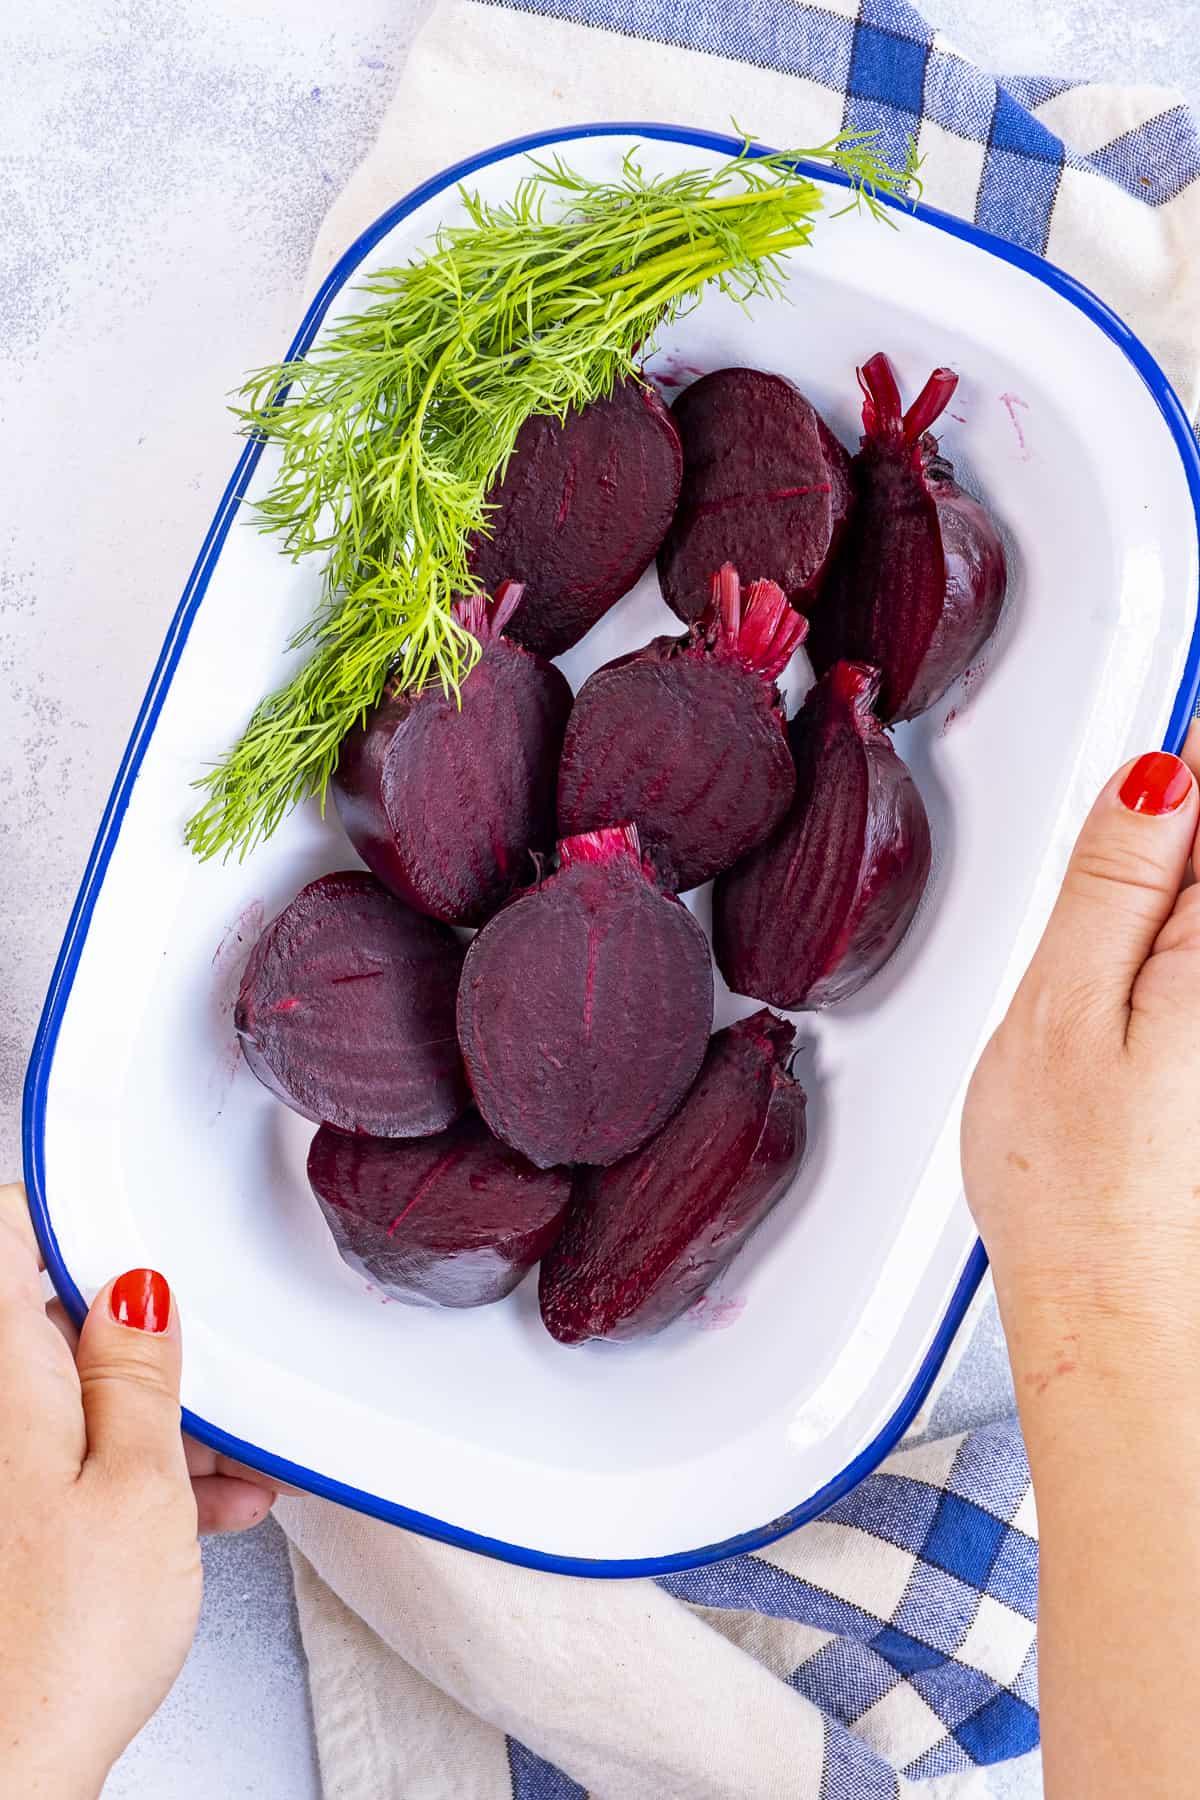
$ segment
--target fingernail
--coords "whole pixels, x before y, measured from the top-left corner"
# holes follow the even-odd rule
[[[1130,811],[1156,816],[1174,812],[1184,803],[1191,789],[1192,779],[1190,772],[1179,758],[1167,752],[1158,751],[1142,755],[1132,766],[1119,791],[1120,800]]]
[[[128,1271],[114,1282],[110,1297],[110,1310],[115,1321],[130,1328],[153,1334],[163,1333],[168,1327],[170,1311],[170,1289],[164,1277],[152,1269],[141,1268]]]

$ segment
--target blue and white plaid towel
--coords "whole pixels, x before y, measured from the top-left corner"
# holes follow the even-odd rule
[[[987,1770],[1036,1746],[1036,1531],[1027,1465],[1012,1421],[965,1436],[903,1450],[823,1518],[763,1552],[657,1583],[586,1583],[494,1565],[312,1502],[281,1501],[279,1515],[291,1538],[324,1782],[334,1800],[887,1800],[912,1793],[952,1800],[994,1792]],[[997,80],[964,60],[903,0],[441,0],[418,40],[375,149],[331,212],[313,260],[317,277],[370,220],[416,182],[491,142],[523,132],[609,118],[723,126],[734,117],[774,144],[822,143],[843,128],[879,130],[895,156],[916,136],[926,199],[1065,265],[1121,312],[1162,360],[1194,418],[1200,391],[1200,158],[1194,120],[1172,93],[1048,80]]]
[[[1015,1422],[903,1449],[825,1516],[765,1550],[655,1582],[588,1582],[497,1565],[312,1501],[279,1501],[276,1513],[290,1538],[326,1794],[333,1800],[728,1800],[894,1800],[918,1791],[945,1799],[987,1794],[986,1767],[1036,1747],[1036,1525],[1028,1470]]]

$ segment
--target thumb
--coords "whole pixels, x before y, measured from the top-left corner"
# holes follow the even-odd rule
[[[81,1329],[76,1359],[85,1420],[89,1463],[101,1463],[122,1476],[139,1469],[188,1480],[180,1429],[181,1342],[177,1311],[166,1280],[154,1270],[134,1269],[120,1276],[97,1296]]]
[[[1150,752],[1122,768],[1103,789],[1079,836],[1060,894],[1023,986],[1036,1000],[1052,993],[1063,1018],[1101,1015],[1125,1029],[1133,985],[1179,895],[1197,829],[1198,799],[1195,779],[1183,760],[1166,752]]]

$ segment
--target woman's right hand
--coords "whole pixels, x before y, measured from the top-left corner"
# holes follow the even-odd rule
[[[1196,1791],[1200,1756],[1195,1619],[1200,1607],[1200,885],[1185,885],[1198,851],[1200,738],[1194,726],[1182,759],[1153,752],[1118,772],[1103,790],[1080,836],[1058,902],[1032,965],[974,1077],[965,1113],[963,1151],[966,1192],[991,1258],[1033,1478],[1040,1530],[1039,1645],[1044,1777],[1047,1800],[1177,1800]]]
[[[964,1171],[968,1198],[991,1258],[999,1297],[1015,1313],[1062,1314],[1077,1322],[1128,1319],[1146,1337],[1174,1344],[1182,1356],[1200,1352],[1200,1312],[1195,1285],[1200,1266],[1200,886],[1185,884],[1200,822],[1200,799],[1193,770],[1200,769],[1200,728],[1193,727],[1184,760],[1156,751],[1125,767],[1107,783],[1079,837],[1060,896],[1036,956],[971,1083],[964,1123]],[[1074,1339],[1065,1335],[1061,1352],[1046,1368],[1026,1371],[1028,1382],[1054,1378]]]

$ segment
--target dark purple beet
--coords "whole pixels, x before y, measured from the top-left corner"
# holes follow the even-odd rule
[[[678,511],[657,558],[660,582],[666,602],[685,622],[697,619],[706,607],[712,573],[729,560],[749,579],[768,578],[780,584],[795,608],[807,612],[818,593],[851,507],[850,457],[806,398],[785,377],[734,367],[709,374],[684,391],[672,407],[683,445],[684,471]]]
[[[541,1265],[539,1294],[543,1321],[556,1340],[570,1345],[592,1338],[623,1339],[659,1330],[684,1311],[726,1266],[748,1235],[786,1192],[803,1158],[806,1140],[804,1091],[785,1068],[795,1029],[764,1010],[712,1036],[696,1085],[670,1122],[650,1143],[609,1169],[577,1171],[572,1202],[562,1234]]]
[[[676,898],[663,893],[630,824],[565,839],[557,872],[512,901],[483,928],[468,949],[458,997],[458,1035],[477,1104],[492,1131],[540,1167],[572,1163],[610,1164],[637,1147],[660,1129],[684,1097],[701,1063],[712,1021],[713,987],[710,956],[702,928]]]
[[[819,673],[841,658],[864,661],[881,670],[880,717],[887,722],[912,718],[932,705],[966,669],[996,626],[1004,600],[1007,576],[1004,550],[995,525],[983,507],[959,488],[929,429],[948,403],[959,379],[950,369],[938,368],[905,414],[889,359],[880,352],[857,372],[864,394],[862,447],[852,463],[857,499],[852,519],[815,618],[808,651]]]
[[[640,836],[680,890],[706,882],[768,836],[787,810],[796,784],[780,695],[775,681],[808,628],[773,582],[755,582],[742,607],[738,575],[728,564],[713,579],[710,605],[685,638],[662,638],[597,670],[582,686],[570,716],[558,777],[559,832],[566,837],[622,819],[636,820]]]
[[[494,1138],[473,1109],[446,1130],[430,1137],[406,1140],[350,1136],[325,1125],[316,1133],[308,1157],[308,1178],[342,1258],[387,1293],[404,1302],[460,1308],[487,1304],[508,1294],[556,1240],[571,1194],[570,1172],[563,1169],[540,1170]]]
[[[714,891],[713,929],[716,960],[731,989],[785,1008],[820,1008],[851,997],[888,961],[911,922],[930,872],[931,848],[927,815],[915,782],[872,711],[879,684],[878,671],[842,661],[817,684],[789,728],[797,774],[796,796],[790,813],[774,836],[720,878]]]
[[[639,578],[653,558],[671,522],[679,492],[682,458],[676,426],[657,394],[636,379],[618,383],[611,396],[568,414],[564,423],[549,415],[532,415],[522,427],[506,472],[486,498],[496,509],[489,521],[490,535],[476,537],[470,552],[471,573],[490,592],[506,579],[524,582],[528,593],[509,634],[541,655],[556,656],[578,641]]]
[[[463,1112],[469,1099],[455,1035],[455,995],[464,952],[451,930],[403,907],[371,874],[352,871],[327,875],[305,887],[265,930],[249,957],[235,1010],[235,1024],[248,1065],[263,1084],[300,1114],[346,1131],[393,1137],[421,1136],[445,1128]]]
[[[411,907],[454,925],[480,925],[533,873],[528,852],[551,849],[555,841],[555,788],[558,759],[573,696],[566,678],[552,664],[514,643],[506,632],[523,593],[518,583],[505,583],[493,603],[481,596],[457,603],[458,621],[480,641],[482,653],[461,687],[461,703],[439,685],[386,697],[343,744],[332,786],[338,811],[352,844],[379,879]]]

